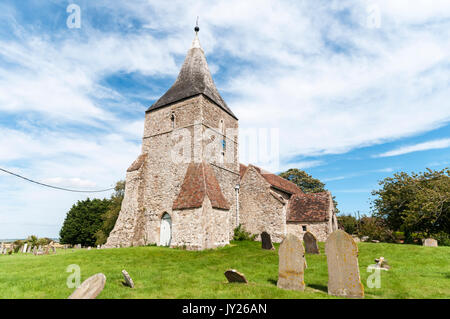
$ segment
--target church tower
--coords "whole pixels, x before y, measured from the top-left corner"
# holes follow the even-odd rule
[[[127,171],[125,195],[117,222],[104,247],[121,247],[152,244],[198,250],[223,246],[229,243],[236,224],[238,209],[236,187],[239,183],[238,136],[238,120],[222,98],[213,81],[198,35],[199,28],[195,27],[196,34],[176,81],[169,90],[146,111],[142,153]]]

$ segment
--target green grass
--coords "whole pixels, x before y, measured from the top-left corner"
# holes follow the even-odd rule
[[[262,250],[259,242],[234,242],[230,245],[223,248],[198,252],[156,247],[139,247],[97,250],[60,250],[54,255],[35,256],[30,254],[0,255],[0,298],[67,298],[74,290],[67,287],[66,280],[69,275],[66,271],[67,265],[74,264],[80,265],[82,281],[94,274],[101,272],[107,276],[107,283],[99,298],[270,298],[335,298],[327,294],[327,265],[323,242],[320,245],[321,255],[306,255],[308,267],[305,272],[306,291],[302,292],[281,290],[276,287],[278,272],[278,258],[277,251]],[[376,243],[359,243],[359,260],[361,279],[364,285],[366,298],[450,298],[450,247],[426,247],[410,245]],[[374,258],[384,256],[392,267],[390,271],[381,273],[381,288],[368,288],[366,284],[367,277],[371,274],[366,271],[367,266],[374,263]],[[232,267],[245,274],[250,284],[227,284],[224,271]],[[135,290],[122,286],[122,269],[126,269],[135,282]]]

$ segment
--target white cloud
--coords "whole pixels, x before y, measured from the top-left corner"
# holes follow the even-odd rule
[[[450,108],[443,101],[450,101],[448,61],[450,57],[449,29],[450,2],[417,0],[413,4],[407,0],[298,2],[265,0],[259,1],[154,1],[116,2],[100,0],[88,4],[112,14],[109,24],[137,19],[147,28],[144,32],[121,34],[118,27],[103,32],[91,25],[88,14],[84,16],[79,37],[65,31],[48,36],[15,21],[14,16],[19,9],[1,10],[2,19],[16,29],[15,38],[0,38],[0,60],[10,67],[0,67],[0,115],[20,117],[13,127],[0,126],[0,164],[10,166],[35,179],[59,178],[61,183],[92,183],[102,188],[124,177],[126,169],[140,152],[139,142],[143,132],[143,105],[138,105],[112,88],[103,86],[102,79],[118,72],[135,72],[156,78],[176,76],[181,56],[185,54],[192,40],[195,17],[200,16],[200,39],[211,65],[212,70],[221,75],[217,83],[229,106],[239,118],[241,127],[280,127],[281,170],[293,167],[306,168],[326,164],[321,160],[307,160],[290,163],[292,158],[347,152],[356,148],[390,141],[440,127],[450,121]],[[56,224],[52,231],[55,235],[68,207],[85,195],[64,194],[46,190],[7,177],[7,186],[0,194],[0,225],[38,219],[44,225]],[[367,6],[373,3],[380,5],[381,23],[379,30],[366,28]],[[134,116],[126,119],[117,114],[118,109]],[[147,99],[155,99],[153,91],[148,93]],[[23,228],[26,236],[31,228]]]
[[[397,149],[376,155],[375,157],[390,157],[395,156],[402,155],[414,152],[430,150],[438,149],[442,149],[450,147],[450,138],[446,138],[444,139],[440,139],[421,143],[413,145],[405,146],[401,147]]]

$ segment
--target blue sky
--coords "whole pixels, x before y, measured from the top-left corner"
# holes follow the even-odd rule
[[[441,169],[450,165],[450,3],[444,0],[391,1],[387,0],[361,1],[183,1],[71,1],[5,0],[0,5],[0,166],[37,180],[59,186],[80,189],[99,189],[112,186],[118,180],[124,178],[126,169],[140,153],[145,109],[166,91],[173,82],[194,36],[193,29],[196,17],[200,16],[200,39],[218,89],[240,121],[241,132],[257,128],[279,130],[279,166],[257,160],[251,162],[276,172],[293,167],[301,168],[323,181],[336,198],[343,213],[368,213],[370,209],[371,191],[377,188],[378,181],[399,171],[420,172],[426,168]],[[57,237],[66,213],[75,202],[87,196],[45,189],[0,173],[0,238],[15,238],[30,235]],[[69,29],[66,23],[69,14],[65,11],[71,2],[81,7],[81,28]],[[247,163],[249,159],[242,156],[241,161]]]

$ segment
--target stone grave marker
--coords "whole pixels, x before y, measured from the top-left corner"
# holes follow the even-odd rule
[[[272,243],[270,235],[265,231],[261,233],[261,237],[262,249],[270,250],[274,250],[274,247]]]
[[[438,247],[438,244],[437,240],[430,238],[428,238],[424,240],[423,245],[423,246],[432,247]]]
[[[67,299],[94,299],[100,294],[104,287],[106,282],[106,277],[103,273],[99,273],[90,277],[83,282]]]
[[[352,237],[343,230],[337,230],[328,237],[325,246],[325,252],[327,257],[328,271],[328,294],[338,296],[353,298],[364,298],[364,288],[360,280],[358,261],[358,248]]]
[[[25,243],[23,247],[22,253],[26,253],[27,252],[28,244],[29,243]]]
[[[27,249],[27,253],[30,253],[32,248],[31,244],[30,244]]]
[[[56,247],[54,246],[50,247],[52,248],[52,252],[55,253],[56,253]]]
[[[305,287],[304,278],[304,271],[306,267],[306,262],[304,256],[304,248],[299,238],[292,234],[288,234],[279,247],[279,270],[277,287],[283,289],[304,291]]]
[[[37,253],[37,246],[34,246],[33,249],[33,254],[36,255]]]
[[[224,274],[227,279],[229,283],[248,283],[247,279],[245,278],[244,274],[240,273],[237,271],[233,269],[228,269]]]
[[[126,270],[122,270],[122,272],[125,282],[123,282],[124,285],[130,287],[130,288],[134,288],[134,283],[132,279]]]
[[[317,238],[310,232],[308,231],[304,234],[303,239],[305,245],[305,249],[307,254],[320,254]]]

